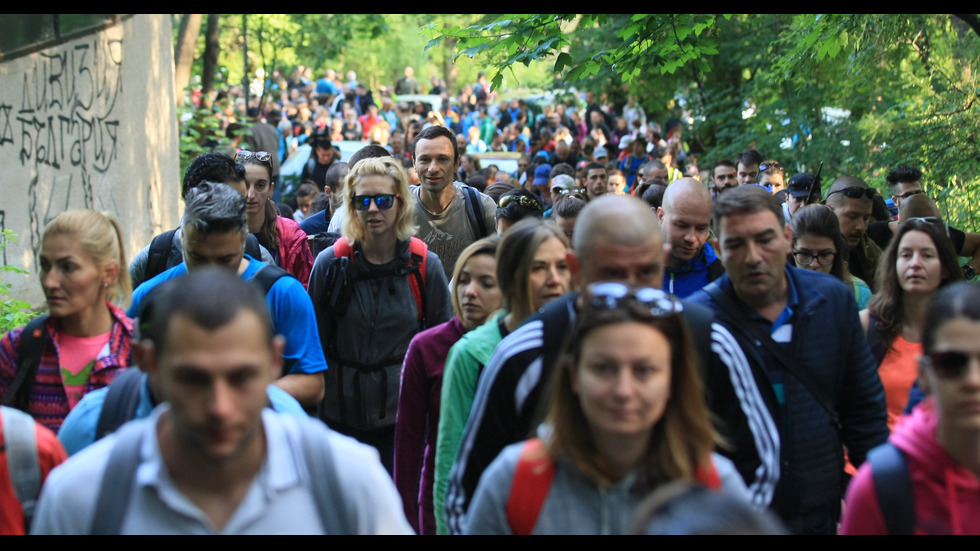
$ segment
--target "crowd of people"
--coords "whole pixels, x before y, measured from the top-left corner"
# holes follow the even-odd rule
[[[186,168],[181,188],[185,206],[180,227],[158,235],[127,263],[123,231],[112,214],[82,209],[61,213],[44,228],[38,253],[48,313],[0,339],[3,459],[0,464],[0,533],[694,534],[980,533],[980,499],[980,305],[980,287],[970,282],[980,264],[980,236],[947,226],[915,167],[900,164],[887,175],[894,215],[879,191],[859,176],[794,173],[751,148],[702,172],[683,146],[680,123],[651,121],[633,97],[619,107],[592,93],[533,112],[522,100],[499,101],[482,74],[451,102],[420,111],[397,98],[423,91],[410,66],[392,88],[373,94],[349,72],[345,82],[331,69],[316,81],[301,68],[276,85],[281,94],[248,108],[248,119],[235,120],[234,98],[217,102],[233,144],[199,156]],[[280,170],[292,147],[311,144],[300,185],[286,191]],[[513,173],[480,162],[486,151],[513,151],[520,159]],[[344,162],[335,143],[354,139],[363,146]],[[435,78],[429,92],[446,94]]]

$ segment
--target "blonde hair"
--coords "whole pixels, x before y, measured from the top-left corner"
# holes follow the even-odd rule
[[[488,255],[495,259],[499,238],[498,236],[493,235],[473,242],[462,251],[457,259],[453,272],[451,300],[454,311],[457,317],[462,319],[462,309],[457,291],[459,284],[460,276],[467,262],[473,257],[480,255]]]
[[[412,218],[416,200],[409,188],[406,174],[400,162],[391,157],[387,157],[367,158],[361,160],[352,167],[347,177],[344,189],[344,202],[347,214],[341,225],[341,234],[351,242],[362,242],[367,235],[355,208],[353,199],[356,186],[365,178],[371,176],[386,176],[391,178],[395,183],[396,203],[399,209],[393,226],[398,241],[402,241],[414,235],[417,229]]]
[[[53,236],[66,235],[78,241],[97,266],[101,269],[113,262],[118,263],[118,275],[106,293],[106,297],[115,304],[127,306],[132,294],[132,287],[122,237],[121,229],[116,218],[110,212],[101,212],[89,209],[74,209],[62,213],[48,223],[43,232],[41,242]]]

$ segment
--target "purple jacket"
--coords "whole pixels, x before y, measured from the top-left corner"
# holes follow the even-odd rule
[[[433,510],[433,487],[435,464],[436,438],[438,431],[441,392],[445,363],[450,349],[466,331],[457,316],[449,321],[416,334],[410,344],[403,364],[401,387],[395,428],[394,473],[395,484],[401,496],[407,520],[419,534],[436,534],[436,525]]]

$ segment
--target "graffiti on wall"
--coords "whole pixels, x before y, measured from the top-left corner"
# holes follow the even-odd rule
[[[21,167],[31,173],[26,185],[30,222],[30,239],[32,250],[37,251],[41,232],[49,221],[67,208],[94,207],[93,182],[110,169],[117,157],[118,113],[122,95],[122,40],[94,34],[91,38],[30,56],[22,72],[4,77],[21,81],[20,87],[4,87],[6,97],[0,97],[0,154],[14,153]]]

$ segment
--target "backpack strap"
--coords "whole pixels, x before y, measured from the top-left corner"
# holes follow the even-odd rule
[[[526,441],[520,453],[506,507],[506,513],[513,535],[530,535],[533,531],[550,489],[556,469],[556,465],[540,439],[533,438]]]
[[[149,280],[167,269],[167,261],[172,246],[173,238],[178,229],[174,229],[155,236],[152,240],[149,247],[146,266],[144,272],[144,281]]]
[[[347,238],[342,237],[333,244],[335,258],[346,257],[353,262],[353,254],[354,250]]]
[[[712,263],[708,265],[707,270],[709,283],[710,282],[714,281],[720,277],[725,274],[725,269],[722,263],[718,257]]]
[[[6,451],[6,460],[8,465],[10,482],[16,496],[22,507],[25,519],[25,534],[29,529],[42,483],[36,438],[35,420],[29,415],[16,409],[0,406],[0,415],[2,419],[3,440],[2,444]]]
[[[330,535],[352,535],[358,533],[355,513],[350,508],[350,500],[344,498],[344,488],[339,478],[333,457],[333,451],[324,430],[329,430],[321,425],[315,430],[311,430],[307,427],[300,431],[302,450],[309,477],[310,488],[326,533]]]
[[[131,424],[116,433],[118,438],[113,445],[108,458],[97,498],[91,527],[89,533],[93,535],[115,535],[120,533],[128,508],[132,488],[140,461],[140,457],[143,429],[142,424]]]
[[[25,412],[29,412],[30,396],[37,373],[43,351],[44,344],[48,337],[46,327],[48,315],[33,318],[24,328],[21,333],[18,349],[18,354],[20,362],[16,375],[8,387],[3,397],[2,405],[13,407]]]
[[[721,489],[721,480],[713,461],[710,460],[706,465],[699,465],[695,473],[695,480],[702,485],[709,489],[717,491]]]
[[[114,432],[125,423],[135,418],[136,412],[138,407],[143,379],[142,372],[137,368],[131,367],[122,371],[109,386],[100,413],[96,429],[95,441]]]
[[[246,234],[245,253],[257,260],[261,260],[261,246],[256,236],[251,233]]]
[[[486,225],[485,219],[485,215],[479,191],[472,187],[464,184],[462,188],[466,197],[465,203],[467,215],[477,240],[489,235]]]
[[[418,318],[421,328],[427,327],[427,323],[425,311],[425,281],[427,266],[427,261],[428,245],[422,240],[413,236],[410,239],[409,280],[409,284],[418,309]]]
[[[886,442],[868,452],[867,459],[871,465],[874,488],[879,507],[890,535],[913,535],[916,521],[914,499],[911,478],[909,474],[904,453],[890,442]]]
[[[267,264],[256,272],[251,281],[258,285],[264,296],[268,294],[274,284],[280,279],[284,277],[294,277],[291,273],[277,266],[271,264]]]

